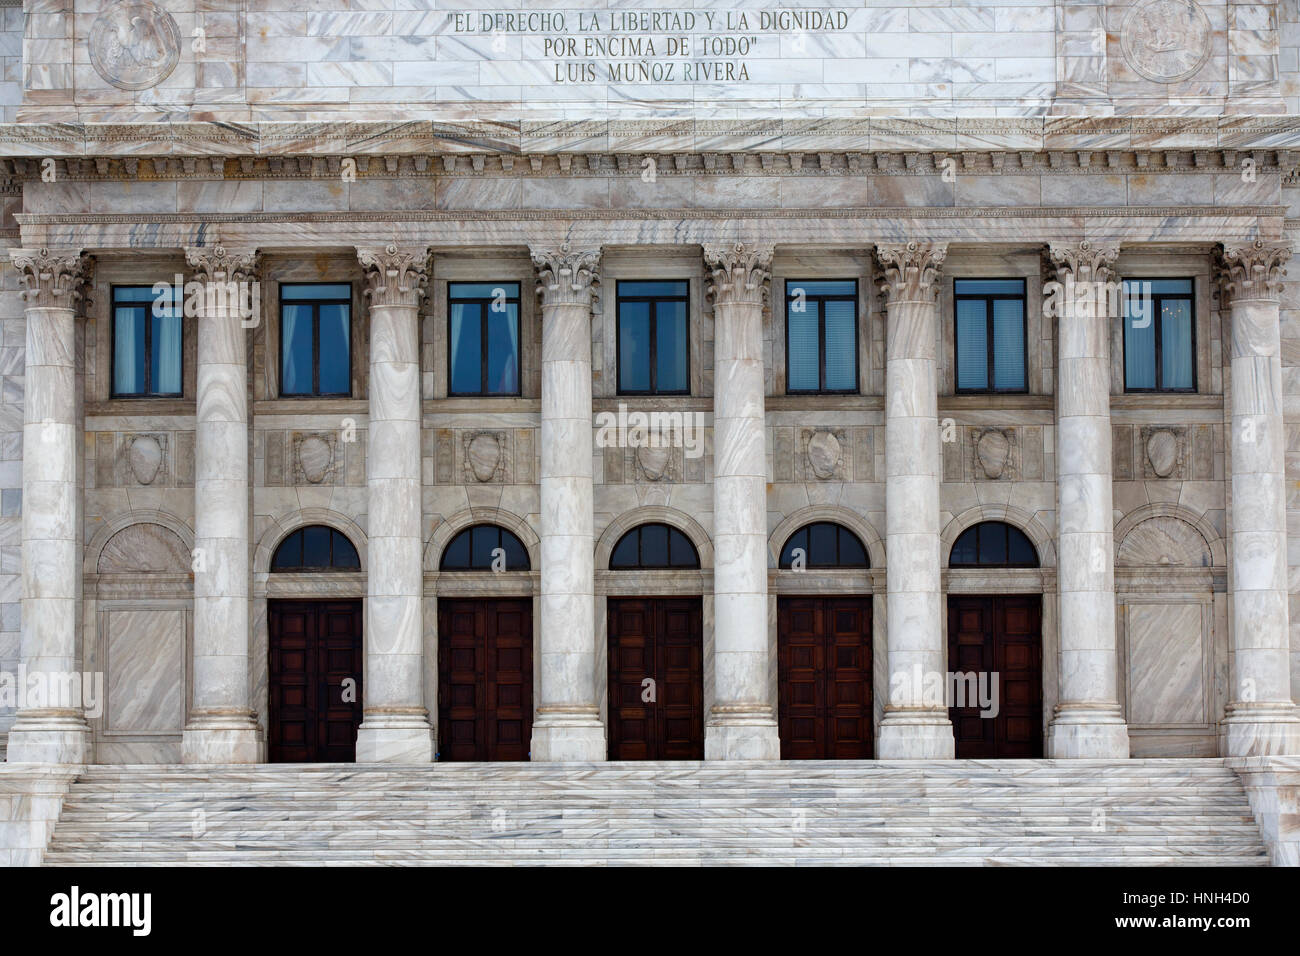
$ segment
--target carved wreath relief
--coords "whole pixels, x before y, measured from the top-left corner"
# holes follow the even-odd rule
[[[1162,83],[1172,83],[1189,77],[1202,67],[1210,54],[1211,27],[1207,16],[1194,0],[1144,0],[1133,7],[1123,22],[1121,45],[1126,60],[1131,68],[1145,78]]]
[[[170,14],[148,0],[122,0],[105,9],[92,24],[87,41],[91,63],[98,74],[111,85],[124,90],[142,90],[150,88],[165,80],[178,64],[180,53],[180,39],[177,24]]]

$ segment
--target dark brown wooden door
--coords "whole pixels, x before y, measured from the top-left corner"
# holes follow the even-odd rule
[[[949,670],[957,675],[974,673],[982,677],[973,685],[969,680],[953,682],[964,698],[953,702],[967,705],[950,709],[958,758],[1041,758],[1042,754],[1041,600],[1038,595],[948,597]],[[995,708],[981,706],[980,693],[991,703],[996,703],[996,716],[981,716],[985,712],[992,713]]]
[[[439,599],[439,666],[438,729],[439,761],[523,761],[529,758],[532,712],[532,599]]]
[[[817,598],[791,597],[778,600],[778,627],[779,731],[782,759],[870,759],[873,751],[872,732],[871,597]]]
[[[360,601],[270,601],[268,606],[269,628],[269,758],[271,762],[355,762],[356,733],[362,717],[363,687],[362,605]]]
[[[703,703],[702,600],[698,598],[661,598],[653,599],[608,599],[609,759],[616,760],[703,760]]]

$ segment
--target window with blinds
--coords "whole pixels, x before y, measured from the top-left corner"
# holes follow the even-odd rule
[[[1025,281],[1021,279],[956,279],[954,283],[955,318],[955,379],[957,392],[1027,392]]]
[[[1165,391],[1195,391],[1195,341],[1193,280],[1187,279],[1136,279],[1123,281],[1123,312],[1125,389],[1129,392]]]
[[[786,286],[787,366],[787,393],[838,394],[859,392],[858,375],[857,280],[829,280],[803,281],[787,280]]]

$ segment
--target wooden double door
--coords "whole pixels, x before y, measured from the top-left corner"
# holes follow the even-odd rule
[[[700,760],[704,757],[702,598],[664,598],[608,599],[608,735],[610,760]]]
[[[362,715],[363,618],[361,601],[269,601],[268,608],[269,673],[268,678],[268,749],[270,762],[354,762],[356,754],[356,734]]]
[[[783,597],[778,599],[778,710],[781,759],[867,759],[872,757],[872,667],[871,662],[872,598],[868,597]]]
[[[976,695],[965,692],[950,710],[957,758],[1037,758],[1043,755],[1042,735],[1041,604],[1040,595],[964,596],[953,595],[948,598],[949,670],[954,674],[977,674]],[[956,688],[971,688],[969,681],[956,683]],[[986,703],[978,699],[981,692]]]
[[[532,716],[533,652],[532,599],[439,599],[438,606],[438,718],[439,761],[523,761],[529,758]]]

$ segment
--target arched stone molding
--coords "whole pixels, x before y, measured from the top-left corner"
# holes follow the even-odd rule
[[[861,514],[845,507],[834,505],[814,505],[793,512],[776,525],[770,534],[768,541],[768,568],[773,569],[778,567],[781,550],[789,537],[807,524],[824,521],[842,525],[855,533],[867,550],[872,571],[883,570],[886,563],[886,555],[884,543],[875,529]]]
[[[1188,524],[1203,540],[1210,554],[1212,568],[1225,568],[1227,563],[1225,542],[1211,523],[1202,515],[1174,503],[1160,502],[1140,506],[1127,514],[1114,526],[1115,566],[1134,567],[1157,567],[1161,565],[1135,564],[1130,561],[1120,562],[1125,542],[1143,523],[1154,518],[1173,518]],[[1184,567],[1201,567],[1199,563]]]
[[[689,538],[699,554],[700,570],[711,570],[713,566],[713,551],[710,537],[703,527],[690,515],[670,507],[654,505],[641,507],[619,515],[603,531],[596,542],[594,563],[597,573],[609,570],[609,562],[613,549],[622,536],[634,528],[644,524],[661,523],[679,530]]]
[[[275,550],[287,535],[300,528],[313,525],[325,525],[345,534],[356,548],[361,565],[361,574],[368,570],[367,547],[367,536],[360,526],[350,517],[340,512],[322,508],[304,508],[281,517],[264,532],[258,542],[254,556],[253,573],[256,578],[268,574]]]
[[[85,551],[84,566],[90,574],[98,573],[100,561],[109,542],[121,532],[134,525],[151,524],[160,526],[176,535],[180,540],[187,552],[192,552],[194,545],[194,533],[188,524],[180,518],[167,512],[149,509],[141,509],[120,514],[100,527],[92,537]],[[190,562],[186,561],[184,570],[188,571]]]
[[[953,517],[941,533],[940,546],[941,567],[948,570],[951,551],[959,536],[969,527],[987,521],[998,521],[1012,525],[1027,535],[1038,553],[1040,569],[1055,568],[1057,563],[1053,536],[1037,517],[1026,510],[1008,505],[990,503],[973,507]]]
[[[437,572],[443,550],[459,532],[478,524],[490,524],[497,525],[514,534],[523,544],[527,550],[532,573],[540,570],[540,539],[535,529],[523,518],[506,510],[490,507],[475,507],[457,513],[444,519],[434,530],[426,545],[422,568],[426,572]]]

